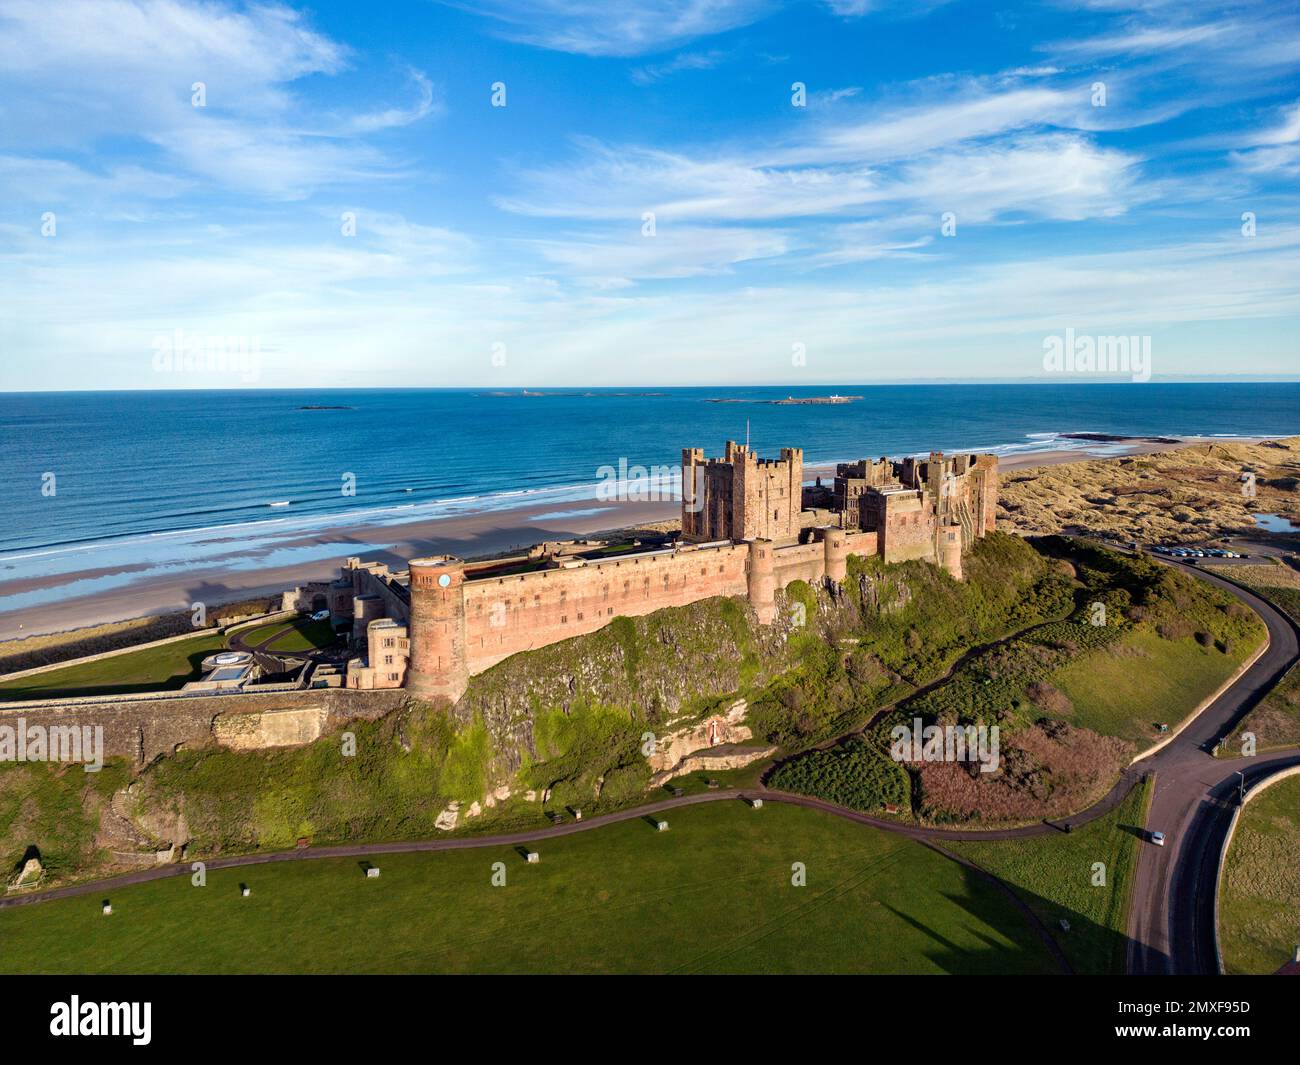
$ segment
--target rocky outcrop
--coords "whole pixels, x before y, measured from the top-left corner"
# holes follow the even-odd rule
[[[738,699],[724,713],[712,715],[700,723],[670,733],[657,739],[655,752],[649,759],[652,771],[651,786],[658,786],[671,779],[697,770],[717,771],[742,767],[774,753],[775,746],[746,746],[744,742],[752,739],[752,731],[744,722],[749,707],[744,699]]]
[[[655,751],[649,758],[650,769],[658,775],[672,769],[693,752],[718,746],[736,744],[752,738],[752,731],[744,722],[748,708],[746,701],[742,699],[735,701],[724,713],[712,715],[698,724],[656,738]]]
[[[15,878],[10,881],[7,887],[8,891],[17,891],[33,889],[38,886],[44,874],[44,869],[38,857],[30,857],[25,862]]]
[[[659,786],[676,777],[698,771],[715,772],[741,768],[774,755],[778,748],[774,745],[746,746],[731,744],[726,744],[716,747],[691,752],[672,768],[657,774],[651,780],[651,786]]]
[[[438,816],[435,821],[435,827],[442,831],[452,831],[457,827],[460,817],[461,802],[453,800],[448,805]]]

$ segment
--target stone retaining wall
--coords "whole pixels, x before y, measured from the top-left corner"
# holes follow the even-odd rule
[[[312,689],[282,693],[181,696],[163,700],[120,700],[109,703],[70,700],[16,707],[0,704],[0,724],[14,724],[19,717],[31,726],[102,726],[105,757],[126,757],[139,767],[182,746],[201,747],[214,740],[214,724],[219,716],[224,719],[222,732],[248,734],[231,719],[244,714],[264,714],[279,710],[322,710],[326,713],[319,732],[334,730],[350,720],[379,718],[403,705],[407,694],[402,690],[355,691],[344,689]],[[240,744],[246,747],[264,746],[257,742]]]

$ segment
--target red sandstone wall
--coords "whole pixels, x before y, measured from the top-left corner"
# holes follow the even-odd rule
[[[774,569],[777,588],[783,588],[792,581],[801,580],[812,583],[825,575],[825,546],[820,540],[808,544],[776,548],[774,554]]]
[[[847,553],[861,557],[869,557],[878,554],[878,534],[873,531],[864,532],[848,533],[845,539]]]
[[[465,646],[469,673],[479,673],[509,656],[602,628],[616,616],[639,616],[667,607],[685,605],[707,597],[746,595],[746,545],[735,545],[712,549],[618,559],[567,569],[556,569],[469,582],[464,585],[466,629]]]
[[[889,497],[883,526],[877,531],[885,559],[889,562],[931,557],[934,552],[934,515],[927,496],[918,501],[896,497]]]

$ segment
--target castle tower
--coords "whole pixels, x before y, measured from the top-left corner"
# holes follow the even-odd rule
[[[825,529],[824,534],[824,560],[826,577],[838,584],[844,580],[847,572],[847,558],[849,553],[847,545],[847,533],[841,529]]]
[[[951,525],[939,530],[939,557],[937,561],[945,569],[957,580],[964,580],[962,561],[962,530],[960,525]]]
[[[684,448],[682,452],[681,483],[682,509],[682,537],[687,540],[708,538],[704,511],[706,496],[704,480],[706,465],[703,448]]]
[[[747,446],[728,440],[721,459],[706,459],[702,449],[695,448],[682,450],[683,499],[682,536],[689,541],[772,539],[782,543],[798,539],[802,506],[803,451],[797,448],[781,448],[780,459],[761,459]]]
[[[998,456],[990,454],[975,455],[972,473],[975,481],[976,491],[977,536],[982,536],[995,530],[998,494]]]
[[[444,697],[454,703],[464,692],[468,682],[464,593],[464,562],[450,556],[435,556],[411,560],[410,565],[410,608],[409,631],[411,654],[407,686],[413,695],[428,699]]]
[[[775,594],[776,582],[774,544],[768,539],[756,539],[749,542],[747,579],[749,600],[755,610],[760,624],[770,624],[776,619]]]

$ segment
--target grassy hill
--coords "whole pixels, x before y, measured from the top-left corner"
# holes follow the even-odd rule
[[[1262,622],[1224,592],[1149,559],[1112,552],[1084,543],[1051,538],[1039,548],[1068,579],[1069,618],[1040,623],[1014,637],[968,654],[942,682],[901,701],[851,745],[849,759],[840,751],[815,750],[785,763],[768,779],[771,786],[833,798],[852,793],[854,806],[865,810],[900,801],[900,777],[890,753],[890,731],[920,719],[924,726],[974,725],[1000,729],[1000,770],[973,774],[963,762],[906,763],[901,800],[917,816],[936,823],[989,822],[1021,823],[1083,810],[1105,792],[1134,754],[1158,740],[1160,722],[1175,728],[1258,647],[1265,634]]]

